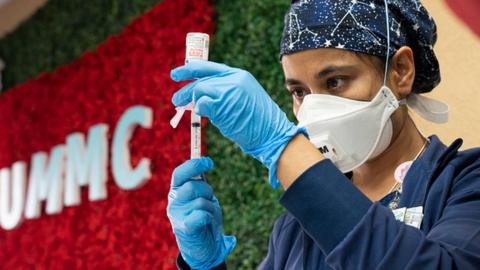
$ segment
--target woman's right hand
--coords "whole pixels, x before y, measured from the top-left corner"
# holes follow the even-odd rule
[[[189,160],[178,166],[173,172],[171,186],[168,197],[167,215],[172,226],[181,255],[187,264],[194,269],[210,269],[220,264],[225,260],[226,256],[232,252],[236,244],[236,238],[233,236],[225,236],[222,232],[222,217],[221,208],[217,199],[213,194],[212,188],[203,180],[197,180],[191,179],[196,176],[201,175],[213,168],[213,161],[207,157],[197,159]]]

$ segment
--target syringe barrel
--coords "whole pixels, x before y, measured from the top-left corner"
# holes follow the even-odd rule
[[[191,149],[190,157],[191,159],[200,158],[201,156],[201,117],[192,111],[191,114]]]
[[[186,52],[185,63],[187,63],[191,60],[195,59],[202,60],[208,60],[209,50],[209,35],[204,33],[197,33],[193,32],[187,34],[186,39]],[[192,159],[201,157],[201,117],[197,115],[192,110],[191,117],[191,149],[190,158]]]

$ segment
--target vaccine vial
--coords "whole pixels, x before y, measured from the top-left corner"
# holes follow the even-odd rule
[[[187,63],[191,60],[195,59],[200,60],[208,60],[209,52],[209,35],[204,33],[187,33],[186,40],[186,52],[185,63]]]

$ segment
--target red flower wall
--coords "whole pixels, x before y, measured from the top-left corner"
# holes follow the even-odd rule
[[[0,168],[9,167],[16,161],[25,161],[29,165],[32,154],[39,151],[49,152],[54,145],[64,144],[67,134],[80,131],[86,135],[90,127],[99,123],[106,123],[109,127],[108,137],[110,143],[117,122],[126,109],[135,105],[143,105],[153,108],[153,125],[151,129],[137,129],[131,141],[131,162],[134,167],[142,157],[151,159],[152,176],[146,184],[136,190],[128,191],[120,190],[113,181],[110,165],[108,169],[108,199],[89,203],[87,196],[87,188],[82,188],[82,200],[80,206],[66,207],[58,215],[47,215],[43,212],[39,219],[25,220],[16,229],[9,231],[0,230],[0,268],[9,269],[174,269],[177,249],[166,214],[166,200],[173,168],[188,158],[190,137],[187,120],[175,130],[170,127],[169,120],[175,112],[170,100],[173,92],[180,87],[169,79],[171,68],[183,64],[186,32],[213,32],[213,10],[208,0],[165,0],[127,26],[122,33],[110,37],[93,52],[87,52],[74,62],[16,87],[0,96]]]

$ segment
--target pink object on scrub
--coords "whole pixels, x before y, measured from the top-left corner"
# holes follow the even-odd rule
[[[410,168],[413,163],[413,161],[408,161],[399,165],[396,169],[394,173],[394,177],[398,183],[402,184],[404,179],[408,172]]]

